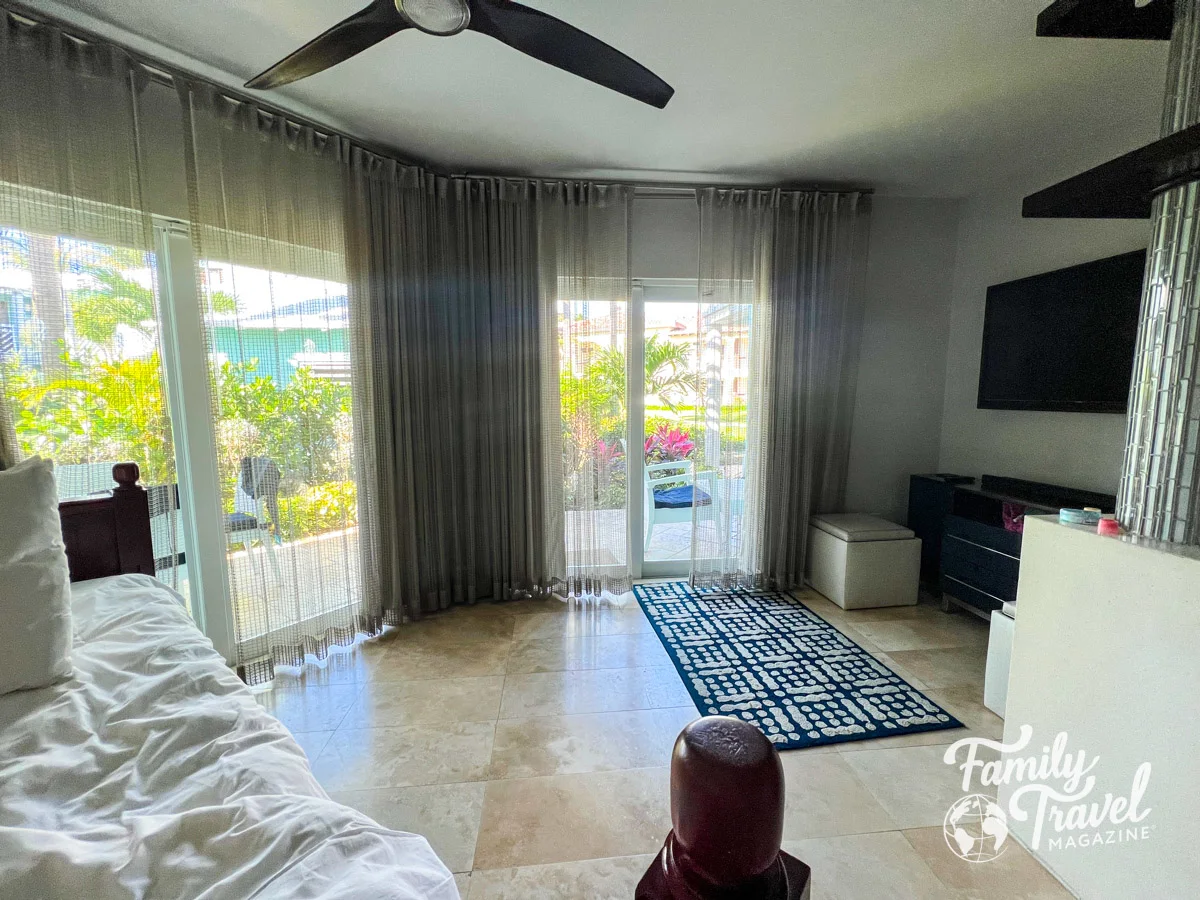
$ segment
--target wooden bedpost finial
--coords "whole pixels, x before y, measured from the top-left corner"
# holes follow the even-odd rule
[[[739,719],[713,716],[693,721],[680,734],[674,746],[671,771],[671,808],[673,828],[664,846],[637,887],[635,900],[711,900],[730,897],[739,900],[805,900],[809,895],[809,868],[781,851],[784,805],[784,777],[778,752],[759,729]]]
[[[140,478],[140,471],[138,465],[132,462],[114,464],[112,472],[113,479],[118,485],[118,489],[127,488],[135,486]]]

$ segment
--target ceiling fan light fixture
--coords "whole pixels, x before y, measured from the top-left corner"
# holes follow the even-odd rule
[[[429,34],[440,36],[452,36],[466,29],[470,22],[470,9],[466,0],[394,0],[396,8],[414,27]]]
[[[318,74],[351,58],[410,27],[436,36],[452,36],[469,28],[544,63],[660,109],[666,106],[675,90],[649,69],[607,44],[568,23],[513,0],[370,0],[369,5],[329,28],[292,53],[246,83],[247,89],[270,90]]]

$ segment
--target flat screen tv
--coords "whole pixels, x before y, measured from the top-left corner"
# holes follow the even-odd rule
[[[977,408],[991,409],[1122,413],[1126,411],[1135,346],[1146,251],[1142,250],[989,287],[987,296]]]

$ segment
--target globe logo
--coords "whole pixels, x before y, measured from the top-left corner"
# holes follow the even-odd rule
[[[970,794],[953,803],[945,817],[943,827],[946,843],[955,854],[966,861],[976,863],[991,861],[1000,856],[1006,843],[1009,832],[1005,813],[992,798],[978,794]]]

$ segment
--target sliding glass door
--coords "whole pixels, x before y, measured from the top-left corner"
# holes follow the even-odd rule
[[[234,628],[244,656],[269,654],[281,632],[301,626],[318,635],[327,629],[322,620],[361,601],[356,482],[354,477],[347,285],[307,275],[203,259],[199,265],[208,367],[212,377],[217,471]]]
[[[643,280],[634,284],[632,319],[643,339],[634,349],[632,366],[641,373],[641,390],[631,398],[631,440],[637,439],[642,449],[631,462],[631,476],[639,486],[638,503],[631,503],[631,532],[635,554],[635,575],[646,577],[691,575],[694,559],[702,571],[709,559],[721,558],[742,539],[747,450],[751,432],[747,401],[751,378],[751,326],[749,306],[701,302],[695,280]]]
[[[638,497],[641,510],[639,541],[642,576],[686,575],[690,566],[693,524],[695,429],[700,401],[699,391],[696,283],[687,281],[642,281],[634,292],[639,311],[642,338],[637,366],[641,374],[639,414],[640,472]]]
[[[270,643],[272,632],[328,615],[360,600],[346,285],[313,277],[196,258],[187,224],[156,219],[153,250],[0,227],[0,386],[12,414],[20,453],[53,459],[61,500],[91,496],[111,490],[113,463],[136,461],[149,496],[157,576],[197,603],[195,615],[227,657],[235,644]]]
[[[627,348],[631,331],[628,301],[571,299],[558,302],[557,331],[560,366],[559,391],[562,433],[562,469],[567,592],[579,596],[597,596],[628,578],[631,569],[628,512],[634,496],[630,491],[628,425],[630,419]]]
[[[53,460],[60,500],[83,498],[111,490],[113,464],[128,461],[137,462],[150,497],[156,576],[190,597],[179,508],[172,422],[165,385],[156,253],[147,250],[86,240],[68,235],[44,234],[0,227],[0,380],[12,412],[19,449],[24,456],[38,455]]]

